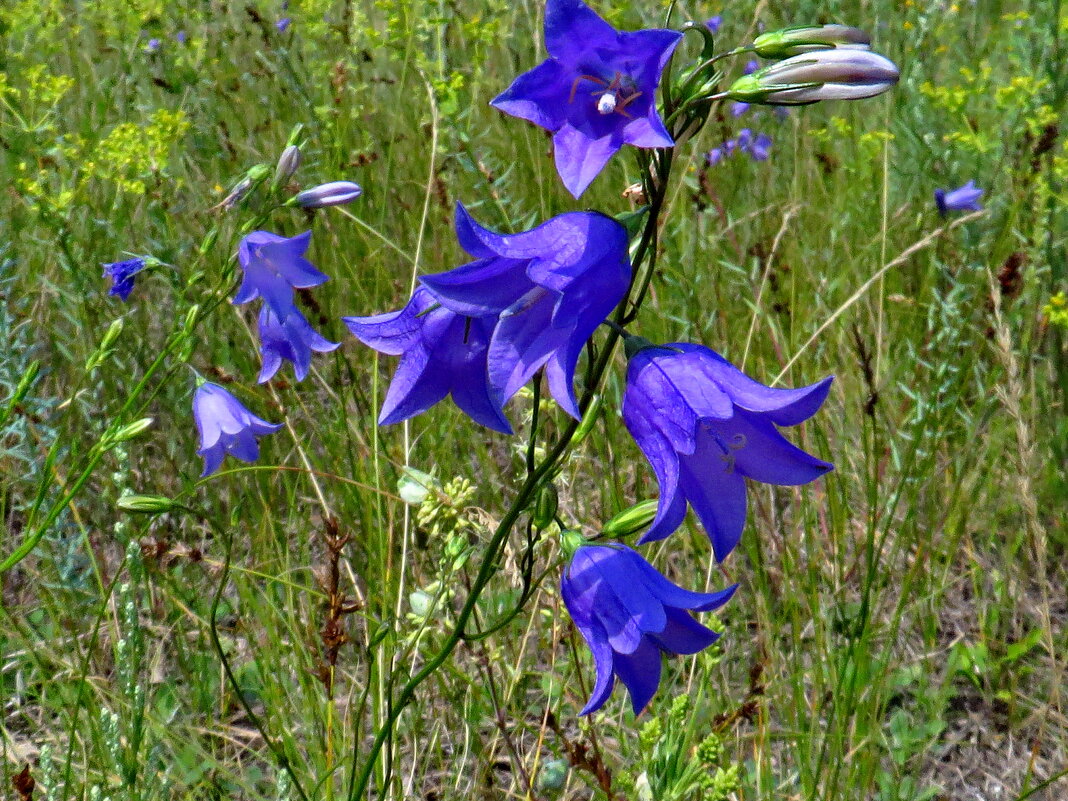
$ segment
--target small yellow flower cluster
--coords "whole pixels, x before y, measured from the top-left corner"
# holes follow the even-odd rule
[[[87,174],[112,180],[121,190],[132,193],[142,193],[146,190],[144,180],[149,176],[163,172],[168,165],[172,148],[188,131],[190,124],[182,110],[158,109],[150,118],[147,126],[129,122],[118,124],[93,150],[83,166]]]
[[[1046,305],[1043,307],[1042,312],[1049,324],[1068,330],[1068,297],[1063,290],[1051,297]]]

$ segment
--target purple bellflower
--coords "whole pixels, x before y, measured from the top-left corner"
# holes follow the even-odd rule
[[[446,272],[424,276],[420,279],[442,305],[463,316],[494,319],[488,354],[488,378],[497,406],[502,406],[544,365],[549,389],[556,402],[571,416],[580,417],[573,386],[575,368],[585,343],[625,295],[631,275],[626,228],[615,220],[597,212],[573,212],[559,215],[531,230],[503,235],[479,226],[460,203],[456,208],[456,233],[461,246],[476,260]]]
[[[746,128],[739,132],[738,137],[726,141],[721,145],[709,151],[705,156],[707,163],[712,167],[725,158],[732,155],[736,152],[742,152],[746,154],[754,161],[765,161],[769,157],[772,140],[768,135],[761,133],[754,135],[751,129]]]
[[[954,190],[936,189],[934,193],[937,207],[941,216],[945,217],[949,211],[957,211],[968,210],[979,211],[983,208],[978,201],[985,191],[975,186],[974,180],[970,180],[964,185]]]
[[[291,18],[287,16],[279,19],[275,22],[275,27],[279,33],[284,33],[290,26],[292,22]]]
[[[495,318],[469,318],[444,308],[426,287],[418,287],[405,307],[401,310],[369,317],[346,317],[342,318],[354,336],[366,345],[387,355],[400,355],[401,359],[387,392],[379,420],[380,425],[396,423],[422,413],[450,394],[458,407],[479,424],[509,435],[512,429],[487,381],[487,353]]]
[[[122,301],[126,302],[135,285],[134,276],[146,268],[146,260],[141,257],[118,262],[103,264],[103,276],[111,279],[112,285],[108,291],[109,295],[119,297]]]
[[[161,47],[162,43],[160,38],[156,37],[151,37],[148,41],[144,48],[146,53],[156,53]]]
[[[716,15],[704,22],[704,26],[713,34],[717,34],[723,23],[723,19],[722,15]]]
[[[329,278],[303,257],[310,243],[311,231],[289,238],[283,237],[264,231],[254,231],[244,237],[239,246],[238,254],[239,262],[244,271],[244,278],[232,303],[240,305],[261,296],[279,318],[283,319],[294,309],[292,288],[308,288],[324,283]]]
[[[580,0],[548,0],[545,12],[545,45],[550,57],[515,80],[510,87],[490,102],[495,108],[554,132],[554,151],[557,170],[565,186],[577,199],[611,158],[625,144],[643,148],[671,147],[674,143],[657,112],[655,96],[665,64],[683,35],[676,31],[657,29],[629,32],[618,32]]]
[[[592,651],[596,669],[596,680],[591,697],[580,714],[588,714],[602,707],[608,699],[618,676],[629,692],[633,710],[636,715],[643,710],[657,690],[661,676],[662,654],[695,654],[715,642],[720,635],[696,621],[690,612],[716,610],[730,599],[737,585],[716,593],[697,593],[680,588],[662,575],[635,551],[624,545],[614,543],[605,545],[586,545],[579,547],[561,579],[561,593],[571,617]]]
[[[251,413],[240,401],[224,388],[214,383],[206,382],[197,388],[193,400],[193,415],[200,437],[200,447],[197,452],[204,460],[202,477],[212,474],[221,466],[224,456],[228,453],[245,462],[255,462],[260,454],[257,437],[276,432],[283,424],[272,424]]]
[[[310,368],[312,351],[323,353],[333,351],[341,344],[328,341],[313,329],[305,317],[295,308],[291,309],[285,318],[279,318],[270,306],[264,302],[259,315],[258,324],[261,345],[262,367],[258,377],[258,383],[263,383],[271,379],[281,366],[284,359],[293,363],[294,373],[298,382],[305,378]]]
[[[826,399],[833,376],[800,389],[772,389],[748,377],[714,351],[696,344],[673,343],[639,350],[629,362],[622,411],[625,424],[654,469],[661,493],[656,516],[640,543],[666,538],[682,524],[689,502],[710,538],[717,561],[722,561],[738,543],[746,520],[746,478],[777,485],[807,484],[834,467],[789,443],[775,427],[797,425],[812,416]]]

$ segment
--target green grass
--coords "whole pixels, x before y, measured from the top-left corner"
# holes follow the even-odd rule
[[[5,791],[27,763],[41,799],[300,798],[277,756],[282,753],[308,799],[343,799],[401,685],[444,644],[480,564],[480,553],[521,484],[533,396],[524,393],[507,410],[523,438],[490,434],[444,403],[402,428],[374,426],[394,361],[359,346],[337,318],[398,308],[416,275],[462,263],[450,222],[460,200],[485,224],[515,231],[568,209],[628,210],[619,193],[639,176],[632,154],[622,152],[578,203],[559,185],[544,132],[493,111],[487,101],[540,57],[541,3],[293,0],[289,32],[277,34],[278,4],[8,2],[0,12],[0,265],[0,413],[33,360],[41,373],[0,428],[2,559],[38,530],[37,548],[0,579],[0,749]],[[1068,544],[1068,332],[1041,311],[1067,285],[1068,147],[1065,130],[1067,9],[1057,0],[790,2],[725,6],[724,45],[766,26],[835,19],[864,27],[904,71],[900,86],[875,100],[734,119],[725,108],[678,151],[653,293],[634,329],[653,341],[700,340],[765,381],[801,386],[833,372],[837,382],[823,411],[790,436],[837,469],[804,489],[752,486],[744,543],[718,572],[696,522],[644,554],[682,585],[742,586],[720,617],[726,635],[712,651],[671,662],[651,710],[635,721],[621,691],[592,719],[578,719],[594,672],[556,590],[562,556],[552,535],[533,550],[538,588],[523,614],[488,639],[463,644],[417,691],[373,773],[373,798],[551,798],[760,799],[1062,799],[1068,791],[1066,548]],[[301,298],[311,323],[344,346],[317,359],[307,381],[254,387],[259,364],[249,311],[231,306],[234,247],[256,208],[211,209],[254,163],[272,165],[298,122],[308,142],[296,181],[357,180],[365,195],[344,210],[274,212],[264,227],[288,235],[313,227],[312,259],[333,280]],[[619,510],[656,494],[655,478],[618,418],[624,357],[610,368],[601,419],[556,480],[562,519],[592,535]],[[185,364],[228,386],[267,419],[288,421],[252,468],[234,461],[202,483],[190,405],[193,380]],[[517,530],[474,616],[484,627],[518,600],[526,538]],[[142,277],[129,306],[107,297],[99,263],[150,252],[168,265]],[[759,165],[740,157],[706,169],[701,154],[748,125],[773,136],[772,159]],[[972,179],[985,189],[986,213],[953,226],[938,220],[931,193]],[[179,498],[194,512],[150,519],[116,509],[124,489]],[[662,23],[666,3],[596,4],[623,28]],[[442,484],[420,510],[398,497],[405,464],[434,474]],[[150,430],[112,450],[92,450],[110,431],[146,416]],[[190,342],[164,352],[194,302],[210,312]],[[97,368],[85,370],[110,324],[121,317],[124,328]],[[345,636],[332,667],[324,628],[334,608]],[[234,693],[212,642],[213,601],[219,588],[216,632],[241,694]],[[707,18],[721,8],[686,2],[675,18]],[[543,400],[550,438],[568,418]]]

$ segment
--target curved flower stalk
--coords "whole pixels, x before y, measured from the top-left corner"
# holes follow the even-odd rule
[[[405,307],[401,310],[369,317],[342,317],[356,339],[381,353],[402,356],[387,392],[379,419],[381,425],[400,422],[423,412],[451,394],[456,405],[477,423],[502,433],[511,434],[512,428],[488,382],[487,371],[487,355],[494,319],[483,317],[469,318],[442,306],[426,287],[418,287]]]
[[[552,398],[571,416],[580,417],[572,383],[578,359],[588,339],[625,296],[631,276],[626,230],[618,221],[597,212],[576,212],[559,215],[531,230],[505,235],[481,227],[459,203],[456,212],[456,233],[461,246],[477,260],[446,272],[421,277],[421,282],[444,307],[467,317],[494,320],[486,357],[488,380],[495,406],[501,407],[544,365]]]
[[[610,696],[617,678],[627,687],[636,716],[646,707],[658,688],[661,676],[661,655],[695,654],[717,641],[719,634],[697,622],[690,612],[716,610],[730,599],[738,585],[713,593],[701,593],[685,590],[669,581],[636,552],[624,544],[612,543],[605,545],[585,545],[578,548],[561,579],[561,594],[571,616],[593,654],[597,677],[591,696],[580,714],[586,715],[601,708]]]
[[[201,476],[205,477],[217,471],[227,453],[245,462],[255,462],[260,454],[257,437],[276,432],[283,424],[272,424],[253,414],[232,394],[217,384],[206,382],[197,387],[192,403],[194,419],[200,436],[200,447],[197,452],[204,460],[204,468]]]
[[[517,79],[491,103],[495,108],[553,132],[556,168],[565,186],[577,199],[611,158],[625,144],[643,148],[671,147],[674,143],[657,112],[655,97],[663,69],[682,36],[680,32],[660,29],[626,32],[617,31],[580,0],[548,0],[545,12],[545,45],[550,57]]]
[[[241,240],[238,251],[238,260],[244,272],[244,278],[232,302],[237,305],[262,297],[279,318],[284,318],[295,308],[293,304],[293,289],[314,287],[328,281],[328,276],[318,270],[304,255],[310,245],[311,231],[289,238],[264,231],[252,231]]]
[[[624,423],[654,469],[661,491],[655,520],[640,542],[661,540],[681,526],[689,503],[694,509],[712,543],[716,560],[721,562],[738,543],[746,520],[745,478],[777,485],[807,484],[834,467],[789,443],[775,427],[797,425],[812,416],[826,399],[833,377],[799,389],[772,389],[748,377],[714,351],[696,344],[673,343],[640,350],[629,362],[623,404]]]

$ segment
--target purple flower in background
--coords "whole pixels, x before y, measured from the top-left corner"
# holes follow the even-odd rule
[[[405,307],[401,310],[369,317],[342,317],[343,321],[361,342],[379,352],[402,356],[385,397],[379,420],[380,425],[396,423],[422,413],[450,394],[458,407],[479,424],[507,434],[512,434],[512,428],[488,383],[486,358],[495,318],[469,318],[443,307],[425,287],[418,287]]]
[[[112,280],[112,285],[109,290],[109,295],[118,297],[125,302],[134,288],[134,276],[146,267],[146,260],[141,257],[118,262],[103,264],[103,276]]]
[[[159,38],[154,37],[149,39],[145,47],[145,51],[149,53],[154,53],[160,49],[162,43]]]
[[[737,118],[745,114],[750,108],[752,104],[741,102],[734,102],[731,107],[731,115]]]
[[[614,543],[606,545],[586,545],[577,549],[561,580],[561,595],[574,622],[592,651],[596,669],[596,680],[591,697],[580,714],[588,714],[602,707],[611,695],[617,676],[627,688],[635,715],[643,710],[657,690],[661,676],[662,654],[695,654],[715,642],[720,635],[697,622],[690,612],[716,610],[730,599],[737,585],[715,593],[697,593],[680,588],[662,575],[635,551],[624,545]]]
[[[488,354],[488,376],[496,404],[502,406],[544,365],[549,389],[556,402],[570,415],[580,417],[572,383],[577,362],[585,343],[625,295],[631,275],[626,228],[612,218],[596,212],[574,212],[558,215],[533,229],[513,234],[500,234],[479,226],[460,203],[456,208],[456,233],[461,246],[476,260],[446,272],[421,277],[422,282],[446,308],[464,316],[495,318]]]
[[[794,446],[779,433],[776,426],[795,426],[812,416],[824,402],[833,377],[800,389],[773,389],[751,379],[712,350],[695,344],[676,343],[640,350],[629,362],[622,410],[624,422],[655,471],[661,492],[655,520],[640,542],[664,539],[680,526],[690,503],[711,540],[717,561],[722,561],[739,541],[746,519],[746,492],[744,478],[777,485],[800,485],[812,481],[834,467]]]
[[[214,383],[206,382],[197,388],[193,400],[193,415],[200,437],[200,447],[197,452],[204,460],[203,477],[213,473],[220,467],[226,453],[246,462],[255,462],[259,455],[258,437],[275,432],[281,428],[281,424],[272,424],[251,413],[240,401],[224,388]]]
[[[303,257],[310,243],[311,231],[289,238],[283,237],[264,231],[254,231],[244,237],[240,243],[238,253],[239,262],[244,271],[244,279],[232,303],[243,304],[261,296],[279,318],[284,318],[293,310],[292,289],[313,287],[325,282],[329,278]]]
[[[297,382],[304,380],[309,370],[312,351],[323,353],[332,351],[340,345],[327,340],[314,330],[303,315],[293,307],[285,318],[280,319],[270,306],[264,302],[259,315],[258,324],[261,345],[262,367],[258,377],[258,383],[264,383],[273,377],[285,360],[292,362]]]
[[[762,133],[754,135],[751,129],[746,128],[739,132],[738,137],[726,141],[720,146],[709,151],[705,157],[708,164],[712,166],[736,152],[743,152],[755,161],[764,161],[769,157],[772,140],[768,135]]]
[[[276,21],[275,26],[279,33],[284,33],[290,26],[292,21],[290,17],[286,16]]]
[[[184,30],[180,30],[175,34],[175,38],[179,44],[185,44],[187,41],[187,35]]]
[[[740,132],[736,142],[737,149],[749,155],[752,160],[757,161],[763,161],[767,159],[769,155],[770,148],[772,144],[770,137],[762,133],[754,135],[750,129],[744,129]]]
[[[983,208],[978,201],[985,191],[975,186],[974,180],[969,180],[966,184],[954,190],[949,191],[937,188],[934,193],[937,207],[941,216],[945,217],[948,211],[957,211],[968,210],[979,211]]]
[[[747,75],[751,74],[757,71],[760,67],[760,62],[755,59],[749,59],[744,68],[744,74]]]
[[[554,132],[555,163],[565,187],[578,198],[611,158],[625,144],[643,148],[671,147],[674,143],[657,113],[655,96],[665,64],[682,36],[680,32],[658,29],[619,33],[580,0],[548,0],[545,13],[545,43],[550,57],[515,80],[510,87],[490,102],[495,108]]]
[[[293,202],[303,208],[314,209],[350,203],[362,194],[362,188],[353,182],[343,181],[336,181],[323,184],[301,192],[296,195]]]
[[[705,21],[704,25],[712,34],[716,34],[722,25],[723,20],[722,15],[717,15]]]

